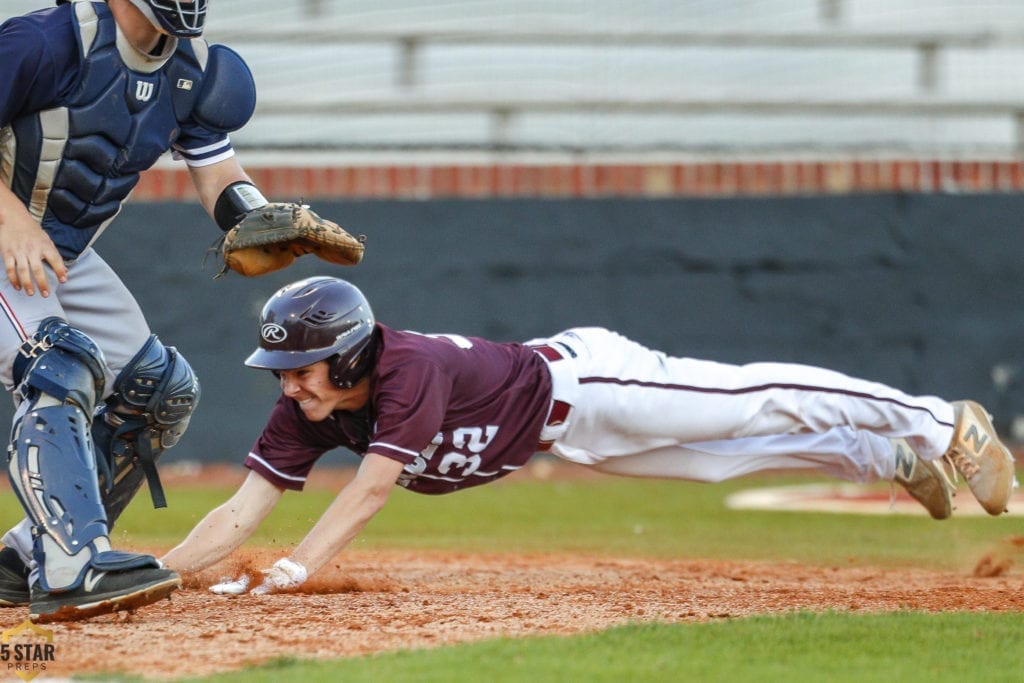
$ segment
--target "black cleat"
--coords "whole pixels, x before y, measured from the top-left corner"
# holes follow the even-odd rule
[[[30,619],[36,622],[74,621],[123,610],[132,610],[158,601],[168,596],[181,585],[181,578],[176,572],[163,568],[147,567],[120,571],[101,571],[89,567],[80,587],[67,591],[50,593],[43,590],[38,583],[32,585],[30,607]]]
[[[28,580],[30,569],[21,559],[20,555],[12,547],[5,547],[0,552],[0,607],[15,607],[28,605],[30,601],[30,592]]]

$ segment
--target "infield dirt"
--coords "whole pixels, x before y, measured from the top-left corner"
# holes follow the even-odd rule
[[[799,610],[877,611],[906,609],[930,611],[1024,611],[1024,576],[1008,570],[1024,547],[1024,538],[1007,539],[1006,547],[980,559],[973,575],[942,571],[844,566],[822,567],[788,563],[687,560],[647,560],[568,555],[494,555],[409,551],[347,551],[295,593],[265,596],[215,597],[205,588],[224,575],[266,567],[279,557],[280,548],[243,551],[208,571],[186,577],[185,585],[172,598],[129,614],[106,615],[86,622],[49,624],[56,645],[54,661],[48,663],[44,678],[113,671],[158,679],[234,670],[276,658],[338,658],[399,649],[432,647],[501,636],[566,635],[631,622],[696,622]],[[9,630],[27,619],[27,608],[0,609],[0,625]]]
[[[945,572],[720,561],[650,561],[568,556],[491,556],[411,552],[346,552],[344,568],[330,567],[296,593],[266,596],[214,597],[205,588],[218,575],[209,573],[192,576],[172,598],[129,614],[104,616],[85,622],[47,625],[53,630],[57,655],[46,671],[46,677],[114,671],[157,679],[233,670],[279,657],[337,658],[398,649],[431,647],[501,636],[578,633],[635,621],[694,622],[796,610],[880,611],[905,609],[934,610],[1024,611],[1024,580],[1019,576],[968,576]],[[230,567],[235,570],[265,567],[277,558],[270,550],[247,553]],[[12,627],[25,617],[12,607],[0,613]]]

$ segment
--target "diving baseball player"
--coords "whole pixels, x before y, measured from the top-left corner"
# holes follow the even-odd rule
[[[6,547],[0,554],[0,605],[29,605],[32,620],[75,619],[148,604],[164,597],[180,585],[180,576],[150,556],[112,550],[109,529],[146,478],[156,506],[164,505],[155,463],[184,433],[201,394],[198,380],[183,355],[153,336],[134,296],[92,246],[117,215],[142,173],[168,150],[186,163],[203,205],[224,232],[269,205],[236,161],[228,134],[246,124],[255,108],[255,82],[241,56],[223,45],[209,45],[202,39],[208,0],[58,0],[57,6],[10,19],[0,26],[0,254],[4,270],[0,283],[0,378],[18,402],[8,452],[9,477],[28,518],[3,537]]]
[[[613,474],[714,482],[765,469],[810,469],[855,482],[888,480],[900,483],[938,520],[950,516],[952,488],[940,463],[946,459],[966,480],[972,492],[991,515],[1003,513],[1015,483],[1014,463],[979,404],[908,395],[892,388],[816,367],[770,363],[734,366],[703,360],[669,357],[602,328],[577,328],[523,344],[491,342],[481,338],[394,330],[376,321],[364,294],[345,280],[314,276],[279,289],[264,306],[259,323],[259,346],[246,361],[247,366],[270,370],[279,378],[282,394],[244,464],[252,471],[235,495],[200,521],[186,539],[162,559],[179,571],[198,571],[222,559],[251,535],[287,489],[301,490],[318,457],[338,445],[363,457],[357,473],[290,556],[275,563],[252,590],[261,593],[298,586],[337,554],[382,507],[396,484],[424,494],[443,494],[491,482],[522,467],[538,450]],[[243,593],[250,587],[249,576],[212,587],[217,593]]]

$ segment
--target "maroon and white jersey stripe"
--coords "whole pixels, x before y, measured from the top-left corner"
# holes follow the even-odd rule
[[[245,464],[279,486],[300,490],[316,461],[329,450],[342,446],[361,456],[370,451],[406,464],[399,483],[413,491],[431,494],[446,493],[491,481],[520,468],[536,452],[540,433],[551,402],[551,379],[543,359],[529,348],[518,343],[497,343],[479,338],[454,335],[432,335],[394,330],[379,324],[382,335],[376,366],[371,376],[369,407],[358,413],[338,411],[322,422],[309,422],[294,400],[281,396]]]

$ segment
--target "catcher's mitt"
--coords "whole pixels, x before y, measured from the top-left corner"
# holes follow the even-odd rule
[[[365,236],[354,237],[334,222],[323,219],[305,205],[296,203],[271,203],[245,214],[239,223],[225,233],[221,249],[224,265],[219,275],[230,269],[249,277],[261,275],[287,267],[296,257],[311,253],[329,262],[341,265],[356,265],[362,260]]]

